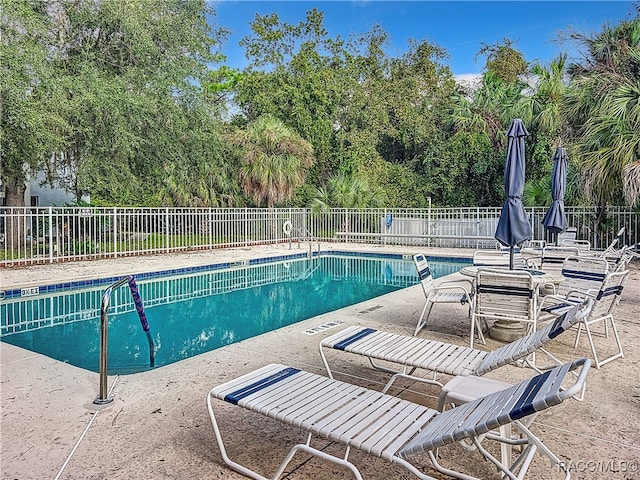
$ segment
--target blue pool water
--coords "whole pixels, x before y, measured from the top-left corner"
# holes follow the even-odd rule
[[[418,280],[412,261],[401,257],[376,258],[352,256],[323,256],[311,260],[302,259],[269,263],[137,281],[155,345],[155,367],[162,366],[334,310],[417,284]],[[1,340],[92,371],[99,371],[99,350],[100,300],[106,286],[99,288],[78,289],[26,298],[5,299],[0,304],[2,323]],[[129,290],[126,286],[113,291],[109,311],[108,374],[118,374],[139,372],[150,368],[148,341],[140,325]],[[434,276],[441,276],[460,270],[461,263],[430,261]]]

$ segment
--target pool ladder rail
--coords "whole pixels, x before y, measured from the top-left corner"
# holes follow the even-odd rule
[[[317,246],[317,256],[320,256],[320,243],[310,231],[304,227],[298,227],[293,225],[291,221],[287,220],[283,226],[283,230],[289,239],[289,249],[291,249],[294,235],[295,234],[299,250],[300,248],[301,240],[305,240],[309,239],[309,250],[308,257],[312,259],[314,255],[313,248],[314,242]]]
[[[106,289],[102,296],[101,301],[100,328],[100,373],[99,396],[92,402],[97,405],[104,405],[109,403],[114,399],[108,397],[107,388],[108,360],[108,312],[111,295],[113,290],[128,282],[129,287],[143,330],[147,336],[150,353],[150,367],[154,368],[155,356],[155,347],[140,295],[138,291],[137,285],[133,276],[128,275],[115,282]]]

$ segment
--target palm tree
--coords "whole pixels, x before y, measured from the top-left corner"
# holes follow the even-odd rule
[[[326,188],[322,187],[316,189],[315,197],[311,203],[311,209],[315,212],[327,212],[332,208],[344,209],[345,213],[340,230],[344,232],[351,232],[351,227],[346,209],[360,209],[370,207],[381,207],[384,203],[385,196],[383,188],[372,188],[366,178],[361,174],[351,174],[339,173],[329,178]]]
[[[532,67],[531,72],[536,78],[536,82],[535,93],[529,99],[531,103],[532,119],[533,126],[550,135],[558,143],[562,142],[562,122],[561,107],[567,87],[565,77],[565,72],[567,60],[567,55],[563,54],[556,58],[547,66],[537,63]]]
[[[527,85],[519,80],[510,83],[506,82],[493,72],[489,71],[483,75],[481,86],[472,95],[472,99],[467,98],[463,95],[456,96],[453,100],[453,107],[450,112],[449,125],[454,131],[462,131],[487,134],[496,150],[505,150],[507,143],[506,132],[509,122],[514,118],[521,118],[525,123],[529,124],[532,116],[530,105],[523,93]]]
[[[603,31],[593,36],[573,35],[574,39],[586,47],[587,54],[584,62],[570,66],[571,82],[566,104],[566,114],[575,130],[575,146],[574,159],[582,167],[587,194],[602,207],[615,200],[623,193],[628,204],[633,205],[640,203],[640,17],[622,22],[614,27],[605,27]]]
[[[266,203],[269,208],[273,208],[277,204],[281,204],[292,199],[295,195],[297,188],[303,185],[307,169],[311,167],[314,161],[312,145],[277,119],[269,115],[264,115],[248,125],[246,130],[240,131],[236,139],[237,143],[243,150],[240,177],[245,194],[252,198],[255,204],[259,206]]]
[[[384,190],[371,188],[367,180],[363,176],[355,174],[349,175],[340,173],[329,178],[326,188],[321,187],[316,190],[315,198],[312,200],[311,207],[313,211],[327,211],[331,208],[356,208],[379,207],[384,203]]]
[[[552,203],[551,188],[551,175],[546,176],[536,180],[527,181],[525,184],[522,198],[524,206],[548,206]]]
[[[177,206],[202,207],[238,207],[239,197],[234,179],[233,163],[225,162],[219,165],[208,162],[202,162],[196,165],[185,163],[165,163],[164,168],[166,175],[163,180],[163,184],[159,193],[162,203]]]

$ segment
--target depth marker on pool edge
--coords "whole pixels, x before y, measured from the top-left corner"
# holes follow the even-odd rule
[[[305,330],[303,333],[307,335],[314,335],[329,329],[335,327],[344,323],[344,321],[340,320],[336,320]]]

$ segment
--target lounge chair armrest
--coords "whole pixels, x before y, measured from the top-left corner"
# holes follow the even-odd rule
[[[563,399],[563,400],[574,396],[578,396],[582,390],[583,390],[587,375],[590,369],[592,361],[588,358],[581,358],[573,362],[569,370],[574,370],[579,367],[581,367],[580,371],[577,375],[577,379],[573,385],[559,392],[559,397]]]

